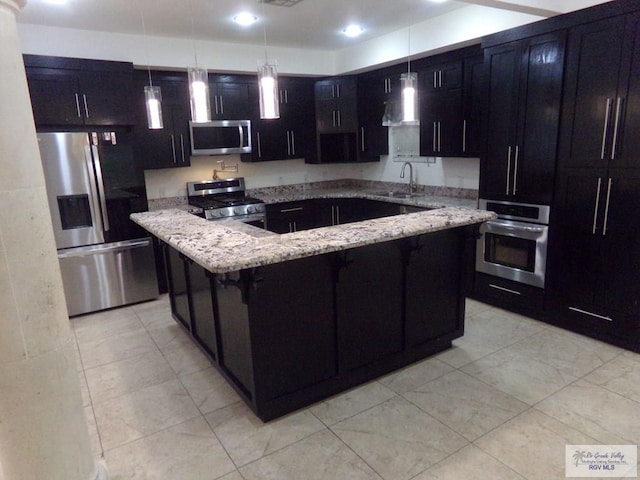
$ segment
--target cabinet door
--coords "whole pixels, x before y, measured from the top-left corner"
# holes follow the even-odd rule
[[[484,65],[484,59],[482,55],[478,55],[464,60],[463,106],[463,133],[462,154],[465,156],[480,157],[484,147],[482,131],[482,125],[483,113],[482,100],[484,93],[485,72]]]
[[[141,162],[145,169],[170,168],[186,166],[190,166],[190,150],[188,124],[189,118],[189,104],[188,100],[186,75],[173,73],[164,75],[154,74],[152,80],[154,85],[159,85],[161,89],[162,103],[163,129],[149,129],[146,116],[146,107],[143,87],[149,83],[147,72],[137,71],[135,75],[134,90],[134,106],[136,117],[136,124],[134,128],[134,149],[136,156]]]
[[[419,73],[424,76],[423,83],[426,91],[438,91],[456,89],[456,90],[461,88],[463,79],[462,74],[462,61],[455,61],[453,62],[445,63],[432,66]]]
[[[256,120],[252,126],[253,146],[251,156],[251,161],[260,161],[281,160],[287,158],[287,138],[288,140],[286,127],[281,120],[273,119],[275,120]]]
[[[602,275],[599,282],[598,295],[596,299],[597,304],[612,310],[621,310],[629,314],[640,315],[640,217],[638,213],[640,206],[640,169],[610,170],[605,192],[604,184],[602,200],[605,206],[602,228],[598,233],[602,239]]]
[[[98,71],[85,71],[79,73],[79,83],[82,96],[81,109],[85,117],[85,125],[130,125],[135,123],[135,115],[131,109],[133,94],[133,71],[127,73]]]
[[[211,274],[203,268],[192,261],[188,261],[187,265],[190,288],[191,301],[192,305],[192,321],[193,327],[192,334],[199,343],[214,360],[218,361],[218,352],[216,326],[216,320],[214,316],[214,305],[212,293],[212,289]]]
[[[520,82],[516,145],[512,163],[513,175],[511,194],[516,200],[531,203],[550,204],[552,199],[557,147],[564,62],[564,48],[565,38],[563,32],[537,37],[529,41],[527,47],[523,51]]]
[[[214,79],[210,84],[210,99],[211,115],[212,119],[228,120],[253,118],[255,112],[259,106],[257,98],[252,100],[250,93],[250,83],[225,79],[222,81],[215,76]]]
[[[175,319],[181,323],[188,331],[191,331],[191,312],[189,302],[189,282],[187,272],[186,260],[178,251],[171,247],[165,245],[165,259],[167,271],[170,301],[172,313]]]
[[[31,99],[31,103],[36,126],[59,125],[83,125],[84,120],[81,110],[82,98],[80,94],[77,76],[65,70],[34,68],[27,68],[26,71]]]
[[[615,114],[613,121],[613,142],[610,154],[610,166],[616,168],[640,168],[640,157],[637,151],[637,144],[640,137],[640,20],[639,16],[628,17],[623,49],[622,66],[618,91]]]
[[[559,157],[559,167],[607,167],[611,145],[611,127],[614,114],[618,81],[625,29],[625,21],[622,16],[580,26],[570,30],[568,40],[566,77],[562,118],[563,124],[560,138]]]
[[[515,138],[518,100],[521,49],[520,43],[517,42],[485,49],[485,65],[487,69],[488,80],[487,111],[487,145],[486,154],[481,163],[481,195],[486,198],[506,198],[511,190],[512,161],[515,149]]]
[[[357,89],[356,79],[351,77],[326,80],[316,82],[314,90],[315,94],[317,129],[319,133],[355,132],[357,127],[357,99],[356,95]]]
[[[287,77],[279,77],[278,81],[279,87],[279,92],[280,112],[281,118],[288,118],[294,116],[315,116],[314,87],[315,80],[311,79]]]
[[[421,109],[420,130],[420,154],[426,156],[455,156],[462,155],[463,145],[462,93],[461,89],[444,89],[434,90],[422,96],[421,101],[425,106]]]
[[[341,372],[348,371],[368,364],[402,350],[403,346],[402,324],[403,290],[401,250],[393,241],[345,251],[336,255],[338,270],[336,287],[336,306],[338,349],[338,365]],[[378,291],[381,284],[385,285],[384,291]]]
[[[414,347],[442,336],[462,334],[464,322],[464,309],[462,283],[462,255],[464,238],[456,232],[450,230],[412,238],[411,253],[408,258],[406,269],[405,307],[406,315],[406,338],[408,347]]]

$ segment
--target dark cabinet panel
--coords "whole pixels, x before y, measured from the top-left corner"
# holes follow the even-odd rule
[[[487,149],[481,164],[481,195],[487,198],[523,201],[533,203],[550,204],[552,198],[562,89],[565,35],[563,31],[486,49],[485,57],[488,79]]]
[[[134,91],[136,122],[134,129],[135,152],[145,169],[169,168],[190,166],[190,149],[189,122],[190,118],[188,88],[186,74],[174,72],[152,72],[152,83],[161,87],[162,105],[163,129],[149,129],[147,120],[144,87],[149,84],[148,71],[135,71]]]
[[[482,127],[483,112],[482,99],[484,94],[485,82],[485,76],[484,59],[482,54],[467,58],[464,61],[463,106],[463,137],[462,152],[463,156],[480,157],[484,144],[483,140]]]
[[[456,231],[444,231],[409,239],[408,243],[409,251],[406,267],[405,309],[406,315],[406,337],[409,348],[455,332],[462,334],[464,326],[464,311],[463,274],[464,270],[463,257],[465,238]]]
[[[192,333],[194,337],[207,352],[211,358],[217,361],[218,357],[218,353],[216,323],[214,316],[214,307],[212,291],[212,274],[193,262],[189,261],[186,263],[189,280],[191,304],[192,310]]]
[[[357,85],[355,77],[338,77],[327,80],[323,80],[316,82],[315,87],[316,125],[318,133],[330,133],[355,132],[357,128]]]
[[[401,250],[385,243],[351,250],[337,255],[336,311],[338,334],[338,363],[340,371],[348,371],[384,358],[403,349],[402,307],[403,303],[403,291]],[[371,295],[380,287],[381,281],[385,286],[384,295]]]
[[[133,81],[133,67],[131,63],[70,59],[26,55],[25,59],[26,71],[36,126],[65,126],[84,125],[91,126],[132,125],[135,120],[131,110]],[[66,68],[56,68],[57,64]]]
[[[258,117],[259,105],[257,86],[257,77],[234,75],[209,75],[210,102],[211,116],[212,120],[244,120]]]
[[[190,287],[187,272],[186,259],[175,249],[165,245],[164,247],[165,255],[165,261],[168,279],[171,308],[174,318],[180,322],[188,331],[191,331],[192,322],[191,321],[191,313],[189,303],[189,291]]]
[[[312,201],[301,201],[297,202],[289,202],[274,204],[268,204],[266,207],[266,229],[275,233],[289,233],[308,229],[315,228],[317,219],[316,214],[316,204]]]

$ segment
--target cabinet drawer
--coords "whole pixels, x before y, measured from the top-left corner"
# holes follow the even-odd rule
[[[532,315],[538,317],[544,313],[545,301],[545,291],[542,289],[507,280],[497,277],[476,272],[475,276],[474,297],[479,300],[503,308]]]

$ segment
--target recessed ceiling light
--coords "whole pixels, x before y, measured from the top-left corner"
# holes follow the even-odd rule
[[[247,26],[251,25],[257,21],[258,17],[250,13],[246,12],[241,12],[233,17],[234,22],[238,24],[243,26]]]
[[[449,0],[429,0],[430,2],[435,3],[444,3],[448,1]]]
[[[68,3],[68,0],[46,0],[47,3],[55,5],[63,5]]]
[[[360,26],[355,24],[350,24],[345,29],[344,27],[343,32],[346,36],[351,37],[356,37],[363,33],[364,29]]]

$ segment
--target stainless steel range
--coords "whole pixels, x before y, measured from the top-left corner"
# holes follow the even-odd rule
[[[245,191],[245,182],[243,177],[225,179],[187,182],[188,203],[196,208],[191,212],[209,220],[232,219],[264,228],[265,218],[265,203],[261,200],[246,196]]]

